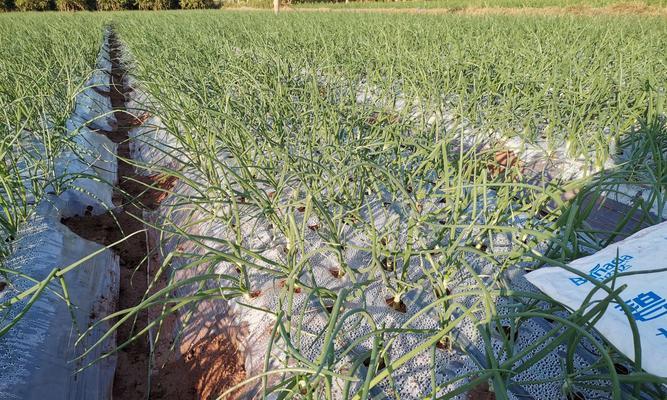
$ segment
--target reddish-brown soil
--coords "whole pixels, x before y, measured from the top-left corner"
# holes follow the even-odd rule
[[[505,174],[512,168],[517,166],[521,167],[519,160],[517,156],[513,151],[509,150],[502,150],[494,153],[493,160],[487,164],[487,168],[492,176],[497,176]]]
[[[243,358],[237,349],[236,337],[221,329],[190,341],[186,350],[183,345],[173,347],[175,331],[178,324],[176,315],[171,315],[164,321],[153,349],[155,362],[151,366],[151,354],[148,337],[144,335],[118,351],[117,367],[114,381],[113,398],[125,400],[165,399],[183,400],[215,398],[229,388],[243,381],[245,375]],[[110,55],[112,64],[110,93],[98,92],[110,96],[118,125],[113,131],[103,132],[118,145],[118,183],[114,195],[115,211],[97,216],[86,215],[63,219],[62,222],[74,232],[85,238],[108,246],[130,234],[146,229],[142,219],[142,211],[156,209],[175,183],[175,178],[168,176],[143,176],[135,173],[135,167],[126,161],[131,159],[128,130],[146,120],[141,116],[132,116],[126,112],[126,96],[128,89],[124,82],[125,71],[119,60],[120,52],[117,38],[112,33]],[[112,248],[120,257],[121,282],[117,310],[124,310],[138,305],[148,295],[167,286],[167,273],[155,278],[160,261],[147,234],[140,233]],[[160,309],[148,309],[138,314],[136,319],[122,325],[117,331],[117,343],[121,344],[133,337],[151,321],[160,315]]]
[[[175,357],[173,352],[164,347],[155,351],[157,379],[152,386],[152,399],[214,399],[230,388],[242,382],[245,378],[243,357],[239,350],[238,341],[244,335],[227,321],[224,315],[209,315],[215,308],[203,302],[197,306],[198,317],[197,321],[193,323],[198,329],[189,329],[182,339],[178,352],[183,357]],[[184,386],[182,376],[190,376],[190,381]]]
[[[468,400],[495,400],[495,394],[489,390],[489,384],[483,383],[474,388],[468,392],[467,397]]]

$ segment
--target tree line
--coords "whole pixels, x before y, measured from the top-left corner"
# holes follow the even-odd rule
[[[0,0],[0,11],[45,11],[49,10],[68,11],[101,10],[99,11],[115,11],[135,9],[142,10],[161,10],[182,8],[183,9],[189,9],[218,8],[222,6],[222,0]]]

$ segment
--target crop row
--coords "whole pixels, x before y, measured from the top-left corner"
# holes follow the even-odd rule
[[[0,155],[2,162],[0,172],[0,235],[4,244],[32,214],[34,207],[45,196],[47,191],[60,191],[72,177],[55,178],[55,161],[64,149],[72,149],[72,133],[65,125],[73,110],[76,95],[84,89],[84,85],[93,72],[95,60],[100,46],[102,19],[82,16],[53,16],[46,20],[38,15],[0,16]]]
[[[666,77],[664,21],[650,18],[493,18],[290,14],[277,19],[266,13],[131,15],[115,24],[127,48],[137,88],[148,93],[131,108],[147,123],[133,134],[138,167],[178,178],[178,182],[151,223],[159,233],[166,268],[176,297],[149,300],[181,308],[198,299],[225,299],[250,328],[261,358],[245,362],[250,372],[267,371],[262,387],[287,397],[334,398],[373,395],[407,398],[435,395],[450,399],[489,381],[501,398],[528,394],[540,399],[561,396],[621,396],[621,382],[611,362],[629,363],[591,332],[591,315],[570,314],[522,282],[522,274],[545,263],[559,265],[601,247],[619,235],[597,231],[586,222],[592,201],[626,183],[649,188],[649,198],[637,197],[633,206],[652,224],[664,216],[665,142],[664,107]],[[529,170],[520,155],[506,149],[518,141],[517,149],[536,149],[543,159],[580,166],[570,181],[557,169]],[[661,396],[660,378],[636,374],[636,388]],[[535,321],[536,314],[553,316],[546,326]],[[557,352],[571,354],[560,369]],[[587,356],[581,354],[579,338],[586,337]]]

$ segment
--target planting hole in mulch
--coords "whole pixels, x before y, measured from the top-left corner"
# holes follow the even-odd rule
[[[324,300],[323,303],[323,308],[328,312],[326,313],[331,314],[333,310],[335,303],[336,302],[332,299],[328,299],[330,300]],[[341,306],[339,309],[339,311],[340,313],[344,312],[345,308],[346,307]]]
[[[509,325],[503,325],[499,328],[501,329],[496,328],[496,331],[502,336],[506,339],[512,341],[512,342],[516,342],[519,336],[519,334],[518,330],[514,330],[514,335],[511,335],[512,329]],[[494,327],[496,326],[495,324]]]
[[[477,242],[479,243],[475,244],[475,248],[480,251],[485,252],[488,248],[488,246],[483,242]]]
[[[343,223],[348,226],[353,227],[359,220],[358,218],[351,214],[349,214],[343,218]]]
[[[520,164],[517,155],[513,151],[509,150],[495,152],[493,161],[489,162],[487,168],[491,175],[492,176],[498,176],[504,173],[511,168]]]
[[[452,350],[452,345],[451,340],[447,336],[436,342],[436,348],[443,350],[448,351]]]
[[[495,393],[490,390],[488,383],[481,383],[467,393],[467,400],[495,400],[496,398]]]
[[[570,400],[586,400],[586,397],[580,392],[571,392],[567,394],[567,399]]]
[[[451,294],[451,290],[447,287],[445,287],[444,292],[443,294],[443,290],[440,287],[435,287],[434,290],[438,298],[442,298],[444,294],[444,296],[450,296]]]
[[[538,215],[543,218],[544,218],[550,215],[551,214],[551,210],[545,207],[543,207],[538,210]]]
[[[403,301],[399,299],[399,302],[395,302],[394,297],[392,296],[390,297],[385,299],[386,304],[394,310],[402,313],[406,313],[407,311],[407,307]]]
[[[295,283],[293,292],[296,294],[298,294],[302,291],[300,287]],[[286,280],[281,280],[279,283],[279,287],[282,288],[286,287],[287,285],[287,284]]]
[[[384,257],[380,262],[382,269],[388,272],[393,272],[395,268],[394,265],[394,260],[389,258],[390,257]]]
[[[614,368],[617,373],[621,375],[628,375],[629,373],[629,371],[627,367],[622,364],[618,363],[614,363]]]
[[[380,358],[378,361],[378,366],[377,370],[378,372],[386,368],[386,366],[383,358]],[[363,363],[366,368],[369,368],[370,366],[371,359],[370,355],[365,359],[364,359]]]
[[[298,384],[299,391],[301,395],[305,396],[308,394],[308,390],[309,388],[307,382],[304,380],[300,380],[296,383]]]
[[[330,269],[329,270],[330,274],[335,278],[339,279],[343,277],[345,272],[338,268],[332,268]]]

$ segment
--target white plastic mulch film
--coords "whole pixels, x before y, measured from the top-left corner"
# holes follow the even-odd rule
[[[579,275],[562,268],[552,267],[542,268],[526,275],[527,279],[550,297],[574,310],[578,310],[590,295],[589,308],[609,295],[608,291],[597,289],[593,282],[605,283],[610,290],[628,286],[618,294],[627,306],[628,315],[619,302],[612,302],[594,327],[621,352],[631,359],[635,360],[634,336],[631,329],[630,319],[634,320],[641,340],[641,365],[647,372],[667,378],[667,284],[667,271],[651,272],[667,268],[667,222],[645,229],[622,241],[609,246],[592,255],[571,262],[569,266],[583,274]]]
[[[49,194],[36,205],[33,215],[19,230],[17,237],[11,244],[11,253],[2,260],[2,267],[13,272],[2,277],[4,287],[0,291],[0,305],[12,304],[2,309],[3,327],[16,322],[7,332],[0,336],[0,399],[5,400],[103,400],[111,398],[116,356],[102,357],[115,348],[115,334],[101,340],[111,327],[109,320],[98,323],[99,319],[115,311],[119,288],[119,259],[112,251],[76,235],[60,222],[62,217],[102,214],[112,207],[113,185],[117,179],[116,145],[99,130],[112,130],[115,120],[108,93],[110,82],[110,69],[107,33],[98,58],[98,69],[77,96],[74,112],[65,124],[71,140],[67,149],[59,154],[54,164],[55,176],[65,183],[59,189],[47,187]],[[60,276],[55,275],[55,271],[66,269],[69,265],[74,267]],[[16,302],[17,295],[29,294]],[[35,296],[35,287],[43,289]]]

